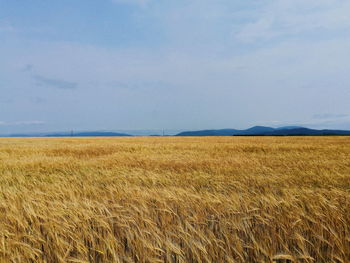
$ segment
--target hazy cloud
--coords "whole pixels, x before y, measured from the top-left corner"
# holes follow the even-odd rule
[[[32,64],[28,64],[24,66],[21,70],[23,72],[32,72],[34,70],[34,66]]]
[[[25,126],[29,125],[27,126],[34,125],[42,125],[46,123],[43,121],[34,120],[32,121],[24,121],[8,122],[0,121],[0,125],[3,126]]]
[[[9,103],[13,103],[15,101],[11,98],[0,98],[0,103],[9,104]]]
[[[276,121],[264,122],[276,126],[297,125],[305,127],[326,128],[332,128],[336,127],[340,128],[349,129],[350,131],[350,114],[325,113],[321,113],[323,114],[314,114],[312,117],[302,121],[298,120],[291,121],[289,120],[288,122],[284,121]]]
[[[153,0],[113,0],[111,1],[117,4],[123,4],[132,5],[145,6],[150,2]]]
[[[35,97],[34,99],[33,97],[31,101],[36,104],[41,104],[46,102],[47,101],[43,98],[39,97]]]
[[[71,82],[59,79],[53,79],[37,75],[33,77],[36,81],[36,84],[39,86],[43,86],[55,88],[60,89],[64,89],[69,90],[76,89],[78,86],[78,84],[74,82]]]
[[[335,114],[329,113],[326,113],[322,114],[317,114],[313,115],[313,118],[316,119],[324,120],[325,119],[334,119],[345,118],[349,118],[350,116],[349,114]]]

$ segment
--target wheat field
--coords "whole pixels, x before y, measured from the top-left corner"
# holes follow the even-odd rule
[[[157,137],[131,138],[0,138],[0,262],[175,262],[322,262],[350,262],[350,137],[211,137],[205,138]]]

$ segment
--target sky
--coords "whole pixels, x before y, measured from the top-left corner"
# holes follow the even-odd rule
[[[256,125],[274,126],[299,125],[315,128],[329,128],[350,129],[350,1],[344,0],[166,0],[67,0],[54,1],[34,0],[0,0],[0,134],[76,130],[113,130],[168,129],[183,130],[229,128],[246,128]]]

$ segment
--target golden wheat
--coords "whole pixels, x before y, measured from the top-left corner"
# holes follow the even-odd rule
[[[1,138],[0,144],[0,262],[233,262],[350,262],[350,137],[296,137],[290,138],[250,137],[174,138]]]

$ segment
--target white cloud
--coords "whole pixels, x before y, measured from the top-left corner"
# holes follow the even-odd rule
[[[350,2],[346,0],[311,0],[307,1],[303,0],[274,0],[269,4],[251,13],[251,21],[243,25],[239,31],[235,34],[236,39],[245,42],[253,42],[261,40],[270,40],[277,37],[294,37],[303,34],[311,33],[317,31],[324,36],[325,34],[335,32],[338,30],[346,30],[350,28]]]

